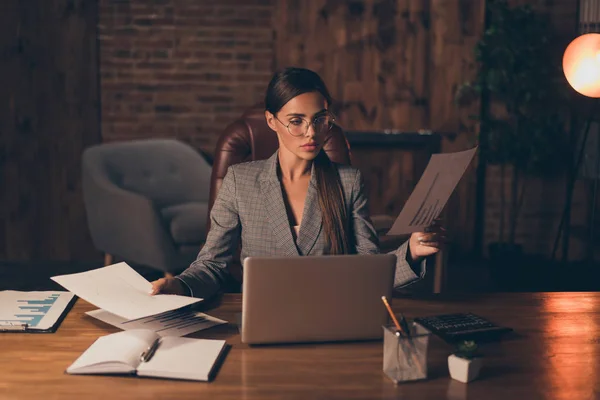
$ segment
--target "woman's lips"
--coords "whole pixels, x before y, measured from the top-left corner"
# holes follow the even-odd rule
[[[307,151],[313,151],[317,149],[318,147],[318,143],[314,142],[306,144],[302,146],[301,147],[301,148]]]

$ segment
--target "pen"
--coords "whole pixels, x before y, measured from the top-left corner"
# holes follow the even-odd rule
[[[140,355],[140,359],[142,362],[146,362],[150,360],[153,355],[156,351],[160,343],[160,338],[157,338],[152,344],[145,352]]]
[[[405,334],[409,337],[411,336],[410,329],[406,320],[406,319],[402,313],[399,315],[401,315],[400,324],[401,326],[405,332]]]
[[[22,323],[24,324],[18,324],[0,325],[0,331],[25,331],[28,327],[29,325],[26,323]]]

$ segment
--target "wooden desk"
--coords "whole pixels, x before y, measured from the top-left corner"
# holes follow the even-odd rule
[[[232,348],[214,381],[210,383],[100,376],[71,376],[63,372],[98,336],[115,332],[113,328],[83,315],[93,307],[80,299],[55,334],[1,334],[0,339],[0,399],[101,399],[105,400],[174,398],[179,399],[390,399],[394,398],[411,399],[596,399],[600,397],[600,293],[530,293],[524,294],[492,294],[423,299],[394,299],[393,306],[396,311],[402,310],[407,317],[450,312],[472,311],[488,317],[497,323],[513,327],[518,333],[502,342],[484,346],[485,364],[481,379],[466,385],[448,378],[447,357],[451,349],[438,338],[431,339],[428,380],[395,386],[382,372],[382,342],[249,347],[241,344],[235,326],[223,326],[201,332],[196,336],[207,338],[225,338]],[[232,321],[241,307],[240,295],[227,295],[211,314]]]

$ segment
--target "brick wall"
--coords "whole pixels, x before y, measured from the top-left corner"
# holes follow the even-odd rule
[[[272,21],[274,6],[272,0],[99,0],[100,85],[102,108],[102,137],[104,142],[153,137],[173,137],[185,140],[201,150],[212,153],[216,138],[223,128],[237,117],[248,107],[261,100],[273,70],[274,48]]]

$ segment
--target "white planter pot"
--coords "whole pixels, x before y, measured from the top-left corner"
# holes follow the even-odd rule
[[[448,364],[450,375],[455,380],[465,383],[469,382],[477,378],[481,369],[483,362],[483,358],[463,359],[453,354],[448,357]]]

